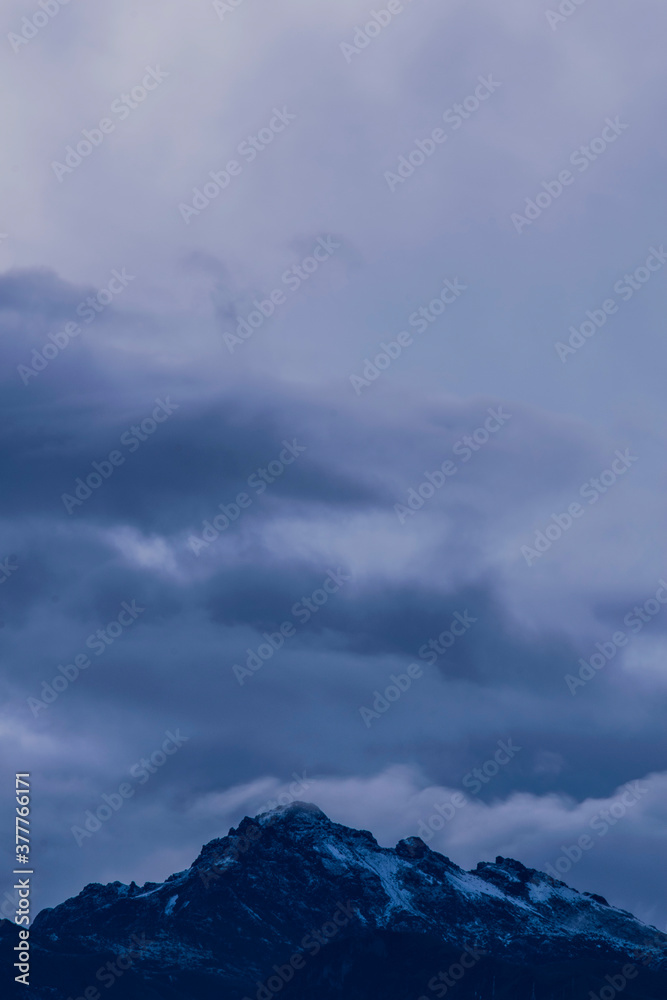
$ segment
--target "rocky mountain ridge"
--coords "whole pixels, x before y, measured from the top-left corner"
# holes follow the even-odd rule
[[[270,1000],[278,994],[297,1000],[343,997],[347,1000],[415,1000],[456,994],[458,999],[507,997],[516,1000],[556,1000],[593,995],[608,1000],[622,990],[627,1000],[658,1000],[667,996],[667,937],[594,894],[577,892],[548,875],[501,857],[468,873],[415,837],[400,841],[395,848],[381,848],[370,833],[336,824],[314,805],[295,803],[243,821],[226,836],[206,844],[190,868],[169,877],[164,883],[88,885],[79,895],[36,916],[31,929],[32,979],[17,995],[36,1000],[97,1000],[113,987],[126,1000]],[[6,953],[16,941],[16,927],[5,920],[0,927],[0,947]]]

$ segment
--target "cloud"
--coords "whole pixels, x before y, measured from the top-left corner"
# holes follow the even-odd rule
[[[664,311],[657,279],[623,302],[614,284],[639,268],[662,238],[663,140],[654,123],[664,110],[663,4],[648,0],[641,16],[618,0],[583,6],[555,31],[529,0],[471,5],[417,0],[349,64],[339,48],[370,17],[366,0],[326,6],[293,0],[256,18],[256,0],[246,0],[222,23],[212,6],[120,2],[100,13],[72,3],[0,69],[7,94],[4,162],[13,190],[3,209],[0,287],[1,457],[6,488],[0,524],[0,558],[16,566],[0,583],[2,730],[6,759],[35,774],[45,903],[54,904],[88,879],[165,877],[246,806],[260,805],[306,768],[326,809],[389,839],[402,836],[509,732],[525,750],[446,829],[454,859],[515,853],[528,864],[546,863],[626,781],[645,780],[652,792],[572,872],[581,885],[652,912],[656,790],[667,765],[661,661],[665,623],[657,613],[573,696],[565,680],[653,596],[664,575]],[[92,843],[76,847],[71,824],[178,724],[191,742]],[[169,74],[61,184],[51,165],[144,76],[148,64]],[[608,115],[630,126],[519,237],[510,219],[599,134]],[[132,599],[147,612],[36,717],[28,705]],[[620,309],[565,365],[554,347],[613,294]],[[244,165],[230,186],[186,226],[178,207],[235,157]],[[415,661],[424,676],[368,729],[358,712]],[[446,141],[392,193],[383,174],[440,126],[451,128]],[[286,302],[231,354],[222,338],[276,289],[289,292]],[[430,665],[419,653],[465,610],[479,620],[451,652]],[[242,687],[234,673],[286,621],[300,626]],[[413,341],[357,396],[350,380],[404,331]],[[580,493],[628,448],[638,460],[591,504]],[[469,286],[455,304],[418,334],[420,310],[429,309],[447,279]],[[482,75],[501,83],[456,129],[443,115],[473,93]],[[292,291],[284,278],[330,236],[341,247]],[[275,107],[297,117],[252,158],[238,149],[271,121]],[[294,440],[307,450],[261,491],[248,483]],[[320,589],[330,570],[352,578],[303,622],[293,609]],[[189,544],[222,510],[240,512],[197,556]],[[482,445],[485,420],[499,406],[512,416]],[[549,528],[549,544],[529,565],[523,553]],[[25,10],[16,1],[4,13],[8,32],[20,25]],[[446,485],[425,496],[447,460],[456,466]],[[178,407],[159,425],[151,415],[165,398]],[[113,271],[134,276],[108,302]],[[564,529],[573,502],[584,511]]]

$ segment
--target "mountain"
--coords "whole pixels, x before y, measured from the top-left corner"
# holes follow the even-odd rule
[[[76,897],[38,914],[31,927],[31,985],[14,988],[25,1000],[98,1000],[114,990],[118,1000],[267,1000],[279,995],[290,1000],[426,1000],[450,996],[460,1000],[566,1000],[573,998],[609,1000],[621,992],[626,1000],[663,1000],[667,995],[667,937],[595,895],[575,891],[550,876],[501,857],[468,873],[415,837],[400,841],[394,849],[381,848],[370,833],[335,824],[316,806],[296,803],[243,821],[225,837],[206,844],[192,866],[161,883],[89,885]],[[0,950],[8,958],[18,938],[16,925],[1,921]]]

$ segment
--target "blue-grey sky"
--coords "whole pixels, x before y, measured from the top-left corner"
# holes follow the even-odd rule
[[[33,773],[33,853],[40,905],[53,905],[91,881],[160,879],[190,863],[204,842],[279,796],[314,800],[336,820],[369,828],[386,845],[420,830],[434,847],[467,867],[500,854],[546,868],[664,928],[665,907],[667,562],[664,502],[666,245],[664,3],[433,0],[308,2],[121,0],[108,6],[10,1],[2,13],[4,121],[0,253],[3,502],[0,523],[3,784],[8,797],[14,771]],[[126,782],[132,791],[91,836],[75,832]],[[457,790],[466,804],[446,808]]]

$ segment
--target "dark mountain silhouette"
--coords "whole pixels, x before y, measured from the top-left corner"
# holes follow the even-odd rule
[[[401,841],[393,850],[379,847],[372,834],[333,823],[315,806],[297,803],[244,821],[226,836],[208,843],[189,869],[171,876],[164,883],[89,885],[76,897],[38,914],[31,928],[31,986],[16,985],[16,995],[31,1000],[94,1000],[108,996],[127,1000],[267,1000],[277,996],[295,1000],[413,1000],[452,997],[458,1000],[590,1000],[590,993],[605,1000],[620,994],[626,1000],[664,1000],[667,996],[667,937],[595,895],[577,892],[549,876],[502,857],[466,872],[416,838]],[[0,947],[10,967],[15,960],[16,926],[5,920],[0,925]]]

